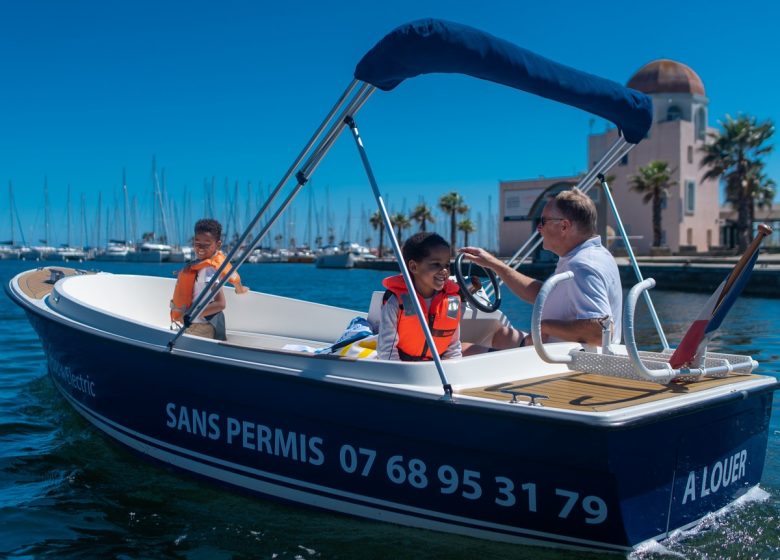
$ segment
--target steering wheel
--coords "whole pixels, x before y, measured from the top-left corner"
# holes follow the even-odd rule
[[[471,283],[466,280],[462,272],[462,261],[465,254],[461,252],[456,258],[454,262],[454,269],[456,280],[461,290],[461,292],[470,305],[483,312],[490,313],[498,310],[501,304],[500,288],[497,276],[492,269],[485,267],[484,269],[487,273],[493,289],[493,301],[483,298],[475,296],[471,291]]]

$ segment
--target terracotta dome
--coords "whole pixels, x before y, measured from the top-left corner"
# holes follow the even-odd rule
[[[703,83],[697,74],[689,67],[684,64],[668,59],[660,59],[647,64],[634,74],[628,82],[627,86],[648,94],[663,93],[685,93],[705,95]]]

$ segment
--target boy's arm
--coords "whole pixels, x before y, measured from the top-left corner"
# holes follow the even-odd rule
[[[242,285],[240,280],[238,280],[232,284],[234,284],[235,293],[238,294],[243,294],[248,292],[249,288],[243,285]]]
[[[204,318],[220,312],[224,310],[226,306],[226,302],[225,297],[221,289],[217,293],[213,300],[207,305],[201,313],[200,316]]]
[[[228,280],[234,287],[236,294],[243,294],[248,292],[249,288],[241,284],[241,279],[237,272],[232,272],[228,279]]]
[[[383,304],[381,309],[377,341],[377,359],[398,360],[398,352],[396,347],[397,333],[398,305],[398,300],[394,294]]]
[[[442,353],[441,357],[442,359],[457,358],[462,357],[462,347],[460,337],[460,325],[458,325],[447,349]]]

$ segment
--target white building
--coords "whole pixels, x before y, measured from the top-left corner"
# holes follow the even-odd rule
[[[629,189],[630,180],[638,168],[658,159],[667,162],[671,173],[672,186],[662,211],[662,244],[668,246],[672,252],[706,251],[719,243],[719,201],[718,180],[703,180],[700,165],[703,155],[700,149],[706,141],[708,132],[716,130],[708,127],[708,100],[701,80],[695,72],[686,65],[670,60],[656,60],[644,66],[632,76],[627,85],[649,95],[654,103],[654,119],[647,138],[638,145],[607,174],[615,177],[610,184],[615,201],[636,254],[648,254],[653,239],[651,203],[643,204],[641,195]],[[536,226],[546,198],[577,183],[577,177],[561,177],[550,179],[540,179],[499,182],[500,213],[499,236],[499,255],[509,255],[528,237]],[[617,128],[588,136],[589,165],[593,165],[616,140]],[[607,224],[615,228],[614,217],[606,213],[597,187],[590,194],[598,204],[600,226]]]

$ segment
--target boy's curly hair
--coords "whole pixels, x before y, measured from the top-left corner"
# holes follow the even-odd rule
[[[407,239],[404,243],[402,250],[403,261],[408,264],[410,260],[420,261],[429,256],[432,249],[436,247],[444,247],[450,250],[450,244],[439,234],[432,232],[418,232]]]
[[[214,219],[207,218],[205,219],[201,219],[197,221],[194,227],[194,234],[205,233],[210,233],[217,241],[221,240],[222,232],[222,228],[221,223]]]

